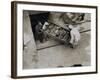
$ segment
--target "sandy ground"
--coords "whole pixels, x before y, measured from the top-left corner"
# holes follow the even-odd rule
[[[38,50],[38,60],[37,65],[38,63],[37,67],[40,68],[50,67],[50,68],[62,66],[63,67],[68,67],[73,65],[74,64],[82,64],[84,66],[89,66],[90,64],[90,36],[89,32],[87,33],[82,33],[81,36],[82,36],[81,40],[79,44],[76,48],[73,49],[66,45],[59,45],[52,47],[40,50]]]

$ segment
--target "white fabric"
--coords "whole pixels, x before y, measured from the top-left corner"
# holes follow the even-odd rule
[[[70,32],[71,38],[70,43],[74,45],[77,45],[79,41],[81,38],[79,31],[79,26],[75,27],[71,25],[70,24],[70,28],[72,29]]]

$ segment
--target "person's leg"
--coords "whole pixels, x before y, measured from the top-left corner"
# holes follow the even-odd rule
[[[81,37],[79,32],[77,30],[77,33],[75,35],[75,41],[74,45],[78,45],[78,43]]]
[[[70,39],[69,44],[70,48],[74,48],[74,44],[73,46],[74,40],[74,35],[72,29],[70,32]]]
[[[42,44],[43,42],[43,36],[40,32],[38,35],[39,36],[39,40]]]
[[[70,38],[70,43],[73,44],[74,40],[74,36],[73,31],[72,29],[70,32],[71,40]]]

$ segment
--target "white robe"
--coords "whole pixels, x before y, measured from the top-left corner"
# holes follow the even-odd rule
[[[70,33],[71,37],[70,43],[74,45],[78,45],[78,43],[81,38],[79,31],[79,28],[81,27],[77,26],[69,25],[70,30],[71,29]]]

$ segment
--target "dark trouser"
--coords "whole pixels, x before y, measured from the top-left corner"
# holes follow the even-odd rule
[[[38,38],[41,43],[42,43],[44,39],[44,35],[41,31],[39,34],[38,32]]]

